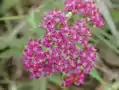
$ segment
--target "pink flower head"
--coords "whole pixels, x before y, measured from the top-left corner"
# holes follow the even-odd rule
[[[53,10],[49,12],[44,15],[43,20],[44,21],[42,25],[40,26],[43,28],[49,31],[53,31],[59,29],[56,27],[60,26],[58,27],[63,26],[67,23],[67,18],[65,13],[60,10],[56,9]]]
[[[82,21],[78,21],[77,23],[73,25],[70,31],[71,35],[72,36],[70,36],[75,43],[85,44],[88,43],[88,38],[91,36],[89,34],[91,33],[89,28],[84,24],[83,25]]]
[[[85,50],[84,48],[81,52],[80,50],[80,60],[82,65],[84,69],[84,73],[89,73],[92,69],[94,66],[94,62],[96,59],[96,51],[94,47],[90,44],[88,44]]]
[[[72,14],[76,14],[80,13],[84,16],[88,16],[85,18],[79,20],[78,19],[76,23],[69,27],[68,24],[68,19],[70,18],[67,13],[57,9],[52,10],[45,14],[43,18],[42,17],[43,23],[40,27],[46,30],[46,32],[44,36],[41,40],[29,40],[28,44],[24,50],[23,56],[23,60],[24,68],[29,71],[30,71],[30,77],[33,78],[40,78],[42,74],[46,77],[47,76],[51,75],[58,72],[62,72],[65,76],[61,85],[65,87],[70,85],[74,83],[74,84],[79,85],[84,83],[85,75],[89,73],[92,69],[94,67],[94,63],[96,59],[96,51],[93,45],[89,44],[88,40],[91,35],[91,33],[90,29],[87,25],[88,21],[92,21],[94,28],[101,28],[104,26],[104,22],[100,14],[98,9],[96,8],[95,3],[91,0],[66,0],[65,3],[65,11],[72,12]]]
[[[104,20],[102,18],[98,8],[96,8],[96,5],[94,1],[92,0],[66,0],[65,3],[65,10],[68,11],[73,12],[71,13],[77,14],[81,13],[83,17],[84,16],[87,16],[88,18],[88,20],[92,21],[94,28],[100,28],[104,27]]]
[[[39,72],[40,75],[42,72],[42,68],[41,70],[42,64],[43,61],[44,63],[44,57],[42,51],[42,47],[40,46],[40,42],[37,40],[30,40],[25,50],[24,49],[23,58],[23,62],[25,69],[31,71],[32,72],[32,76],[35,77],[36,77],[36,72]],[[40,77],[40,76],[41,75],[37,76]]]
[[[77,74],[73,74],[69,76],[68,76],[65,78],[64,79],[62,84],[60,85],[64,87],[65,87],[69,86],[74,83],[74,84],[79,85],[84,84],[85,76],[85,74],[84,73],[81,73]]]

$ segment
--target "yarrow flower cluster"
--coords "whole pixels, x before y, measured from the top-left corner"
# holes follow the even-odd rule
[[[84,83],[85,75],[89,73],[94,66],[94,63],[96,59],[96,51],[94,47],[88,41],[89,37],[91,36],[91,32],[89,27],[88,26],[88,22],[92,21],[94,28],[101,28],[104,26],[104,22],[99,12],[98,8],[96,8],[94,1],[90,0],[66,0],[65,3],[65,10],[63,11],[56,9],[54,9],[45,14],[42,19],[43,23],[40,27],[46,30],[46,34],[44,36],[41,40],[31,40],[29,41],[27,46],[24,51],[23,56],[23,60],[24,68],[29,71],[30,71],[30,77],[33,78],[40,78],[42,74],[46,77],[55,73],[60,72],[64,74],[65,76],[61,85],[65,87],[70,85],[74,83],[74,84],[79,85]],[[69,26],[69,20],[70,18],[68,14],[69,12],[73,14],[81,14],[86,17],[79,20],[71,26]]]

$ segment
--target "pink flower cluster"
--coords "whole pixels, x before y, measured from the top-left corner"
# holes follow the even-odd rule
[[[79,14],[79,13],[83,15],[81,16],[88,16],[88,20],[93,21],[91,22],[95,25],[93,26],[99,28],[104,26],[104,22],[103,19],[102,19],[98,8],[96,8],[95,2],[92,0],[66,0],[65,3],[65,9],[66,11],[70,11],[74,14]]]
[[[35,78],[40,78],[42,74],[46,77],[47,76],[51,75],[58,72],[62,72],[66,76],[63,81],[62,86],[68,86],[74,83],[77,85],[83,84],[84,83],[85,75],[89,73],[93,67],[94,66],[94,62],[96,59],[96,51],[94,47],[90,44],[88,43],[88,39],[91,35],[90,29],[88,26],[88,22],[91,21],[93,22],[94,26],[100,28],[104,26],[104,24],[103,19],[102,19],[98,9],[95,6],[93,1],[89,0],[66,0],[65,5],[65,11],[69,12],[69,11],[73,13],[74,14],[82,13],[83,16],[90,15],[80,20],[77,20],[77,23],[73,24],[70,28],[68,24],[69,21],[68,21],[70,17],[67,16],[66,12],[60,11],[62,10],[55,9],[46,13],[42,19],[43,23],[40,27],[46,30],[46,34],[44,36],[41,40],[30,40],[24,51],[23,56],[23,63],[26,70],[30,71],[30,77]]]

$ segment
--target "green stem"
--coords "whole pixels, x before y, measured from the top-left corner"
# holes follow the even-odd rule
[[[61,89],[63,90],[68,90],[68,87],[64,88]]]
[[[47,79],[43,77],[41,79],[40,86],[40,90],[47,90]]]
[[[3,20],[5,21],[8,32],[8,33],[11,32],[12,28],[12,24],[11,21],[7,20]],[[11,13],[7,12],[9,13],[6,13],[5,17],[10,17],[11,15]]]
[[[1,21],[7,20],[5,21],[10,20],[14,20],[23,19],[25,17],[23,16],[9,16],[11,17],[6,17],[0,18],[0,22]]]

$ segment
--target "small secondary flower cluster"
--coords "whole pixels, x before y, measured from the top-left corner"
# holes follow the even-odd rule
[[[45,75],[43,76],[48,76],[54,73],[61,72],[66,76],[63,81],[62,86],[68,86],[74,83],[77,85],[83,84],[84,82],[85,74],[88,74],[91,70],[93,68],[94,64],[93,64],[96,59],[96,51],[94,47],[90,44],[88,43],[88,39],[91,35],[90,28],[87,26],[89,21],[92,21],[93,23],[94,28],[101,28],[104,26],[104,22],[100,15],[99,10],[95,7],[95,3],[91,0],[66,0],[65,3],[65,12],[57,9],[52,10],[45,14],[43,18],[42,17],[43,23],[40,27],[46,30],[46,34],[44,36],[41,40],[30,40],[27,46],[24,51],[23,56],[23,62],[25,69],[30,71],[30,77],[35,78],[40,78],[43,73]],[[77,20],[77,23],[72,25],[70,28],[68,24],[70,17],[65,13],[71,12],[72,14],[76,14],[80,13],[84,16],[86,16],[87,17],[80,20]]]

